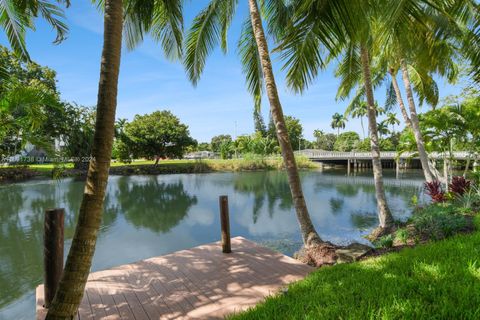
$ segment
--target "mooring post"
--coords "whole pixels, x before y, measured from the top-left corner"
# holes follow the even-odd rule
[[[48,209],[45,211],[44,232],[44,293],[45,303],[44,307],[48,308],[53,300],[56,291],[62,275],[63,269],[64,239],[64,208],[56,209]]]
[[[229,215],[228,200],[228,196],[224,195],[219,197],[220,212],[221,228],[222,253],[231,253],[231,243],[230,234]]]

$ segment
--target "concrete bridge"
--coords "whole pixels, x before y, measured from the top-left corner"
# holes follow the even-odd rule
[[[372,157],[371,152],[359,152],[355,151],[349,152],[330,151],[309,149],[294,152],[298,155],[302,155],[313,161],[336,165],[346,165],[350,169],[351,165],[354,169],[361,168],[370,168]],[[384,151],[379,153],[383,168],[393,168],[398,170],[400,169],[413,168],[420,169],[421,165],[417,153],[411,152],[406,152],[399,154],[394,151]],[[453,154],[453,159],[465,163],[469,158],[475,167],[479,161],[480,163],[480,156],[467,151],[455,151]],[[428,155],[431,160],[437,160],[450,159],[450,154],[442,152],[433,152]]]

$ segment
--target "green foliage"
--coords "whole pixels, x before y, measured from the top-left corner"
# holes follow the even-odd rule
[[[300,141],[303,137],[303,128],[300,122],[300,120],[292,116],[285,116],[285,122],[287,129],[290,142],[293,150],[298,150]]]
[[[336,151],[342,151],[349,152],[356,149],[357,145],[360,141],[360,139],[359,135],[355,132],[349,131],[350,132],[345,132],[339,135],[335,142],[334,149]]]
[[[229,135],[219,135],[212,137],[210,144],[212,152],[220,152],[220,146],[225,143],[230,142],[232,142],[232,137]]]
[[[125,125],[125,135],[127,139],[124,140],[134,158],[139,158],[144,157],[148,159],[157,158],[181,158],[187,147],[195,144],[195,142],[190,136],[188,127],[180,122],[180,120],[169,111],[157,111],[150,114],[142,115],[136,115],[133,121]]]
[[[466,227],[467,223],[464,216],[456,213],[455,211],[455,207],[451,205],[432,204],[415,213],[410,219],[416,230],[420,235],[433,239],[441,239],[448,237],[457,233],[461,230]]]
[[[375,247],[378,248],[391,248],[393,245],[394,238],[392,234],[388,234],[379,238],[379,239],[374,242]]]
[[[315,146],[317,149],[329,151],[333,151],[334,147],[337,137],[335,134],[330,134],[332,133],[325,134],[323,131],[319,130],[314,130],[313,134],[316,140],[315,142]]]
[[[408,239],[409,237],[409,233],[407,229],[401,228],[397,230],[395,234],[395,239],[403,244],[407,244]]]
[[[337,129],[337,135],[339,134],[339,130],[342,129],[344,129],[346,124],[346,118],[342,115],[338,113],[336,113],[332,116],[332,120],[331,125],[332,129]]]

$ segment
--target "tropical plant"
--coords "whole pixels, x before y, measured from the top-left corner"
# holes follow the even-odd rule
[[[178,58],[181,54],[182,30],[183,26],[182,13],[182,1],[163,0],[159,1],[117,0],[105,0],[99,2],[104,14],[104,38],[99,81],[97,111],[91,158],[77,225],[60,283],[53,301],[48,311],[46,319],[70,319],[75,316],[82,297],[90,270],[98,232],[102,218],[102,211],[110,164],[115,127],[115,114],[123,30],[128,48],[133,49],[143,38],[144,34],[150,32],[155,40],[160,41],[168,58]]]
[[[395,125],[399,125],[400,123],[400,122],[397,118],[395,113],[390,112],[390,113],[387,114],[387,118],[383,121],[386,125],[391,125],[392,127],[392,133],[395,133]]]
[[[261,1],[261,11],[256,0],[248,0],[249,16],[243,25],[239,43],[239,50],[244,71],[247,81],[247,88],[253,95],[256,108],[260,107],[262,94],[265,86],[270,105],[270,112],[275,128],[277,138],[282,152],[292,196],[301,230],[303,240],[306,247],[321,243],[322,241],[315,229],[309,215],[304,196],[293,151],[274,76],[267,41],[262,23],[262,12],[266,20],[267,31],[275,39],[281,35],[289,20],[288,9],[283,1]],[[211,0],[207,7],[197,15],[188,33],[185,46],[186,50],[184,61],[188,75],[194,85],[198,82],[205,65],[206,58],[218,43],[225,53],[227,46],[227,32],[234,17],[237,1]]]
[[[368,109],[367,107],[367,103],[364,101],[357,101],[352,105],[352,109],[350,113],[350,115],[354,118],[359,118],[361,123],[363,138],[364,139],[366,139],[364,126],[363,119],[367,114]]]
[[[454,176],[449,184],[448,190],[453,193],[457,196],[462,196],[467,192],[468,192],[471,186],[471,181],[466,179],[462,176]]]
[[[323,150],[332,151],[334,150],[334,147],[337,137],[335,134],[330,133],[326,134],[321,130],[314,130],[313,134],[316,140],[315,143],[316,148],[319,149]]]
[[[431,197],[432,201],[432,202],[436,203],[443,202],[446,200],[446,196],[444,191],[443,191],[441,182],[437,180],[433,180],[435,181],[425,182],[424,187],[425,193]]]
[[[360,139],[358,134],[356,132],[350,131],[349,132],[345,132],[339,135],[335,142],[334,149],[336,151],[349,152],[356,149],[358,144],[360,143]]]
[[[346,125],[346,118],[342,115],[338,113],[336,113],[332,116],[332,120],[331,125],[332,129],[337,129],[337,136],[338,138],[339,134],[340,129],[344,129]]]

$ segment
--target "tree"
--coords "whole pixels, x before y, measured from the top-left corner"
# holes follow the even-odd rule
[[[325,134],[323,131],[319,130],[314,130],[313,134],[316,139],[315,144],[317,149],[319,149],[329,151],[333,151],[334,147],[337,137],[335,134],[330,134],[332,133]]]
[[[80,209],[78,221],[61,280],[54,299],[48,311],[46,319],[70,319],[74,317],[82,298],[89,273],[94,252],[98,232],[102,217],[102,211],[110,164],[115,127],[115,117],[122,39],[122,33],[125,21],[125,33],[128,47],[133,48],[142,40],[145,33],[152,32],[155,40],[160,41],[167,56],[173,58],[179,56],[182,32],[182,6],[181,1],[141,1],[103,0],[102,4],[104,9],[104,37],[98,93],[97,113],[90,165],[88,170],[85,190]]]
[[[259,109],[255,108],[254,111],[253,115],[254,119],[254,124],[255,132],[259,132],[261,135],[265,137],[267,134],[267,129],[262,115]]]
[[[335,143],[334,148],[335,151],[349,152],[355,150],[357,146],[360,142],[360,138],[358,134],[356,132],[348,131],[350,132],[345,132],[339,135]]]
[[[364,128],[363,119],[367,114],[368,109],[367,108],[367,104],[365,101],[361,101],[359,102],[358,102],[353,105],[353,109],[351,111],[351,116],[354,118],[360,118],[363,136],[364,140],[365,138],[365,132]]]
[[[223,135],[219,135],[212,137],[210,144],[212,152],[218,152],[220,151],[220,147],[223,143],[228,142],[232,142],[232,138],[231,135],[225,135],[221,134]]]
[[[285,122],[287,129],[289,139],[291,143],[291,145],[294,150],[298,150],[300,146],[299,143],[300,143],[302,138],[303,138],[303,128],[300,122],[300,120],[294,117],[290,116],[285,116]]]
[[[157,164],[160,158],[182,158],[187,147],[193,145],[194,141],[190,136],[188,127],[180,122],[180,120],[169,111],[157,111],[150,114],[142,115],[136,115],[133,121],[125,125],[125,136],[128,138],[124,141],[135,158],[140,158],[155,159]]]
[[[41,15],[44,19],[56,32],[56,38],[55,43],[59,43],[64,39],[68,29],[63,20],[64,16],[63,10],[53,3],[57,3],[69,5],[69,0],[46,1],[38,1],[34,0],[22,1],[16,1],[8,0],[0,2],[0,26],[4,31],[13,50],[24,60],[29,60],[29,55],[27,51],[25,40],[25,36],[27,29],[35,29],[34,19]],[[2,75],[8,74],[1,64],[0,66]]]
[[[337,129],[337,136],[338,138],[339,134],[340,129],[344,129],[346,124],[346,120],[344,116],[338,113],[336,113],[332,116],[332,120],[331,125],[332,129]]]
[[[270,113],[275,125],[277,138],[282,152],[292,196],[301,230],[303,240],[305,247],[312,247],[323,242],[316,231],[310,218],[306,204],[291,143],[287,129],[273,71],[267,42],[262,22],[261,14],[256,0],[248,0],[250,15],[243,25],[239,46],[243,69],[247,79],[247,87],[254,97],[255,105],[259,106],[261,102],[261,96],[265,86],[270,105]],[[223,51],[226,52],[227,46],[227,31],[232,21],[235,11],[236,1],[228,1],[212,0],[206,8],[195,18],[187,37],[184,62],[190,79],[194,85],[198,82],[205,65],[206,58],[219,42]],[[267,19],[267,29],[274,38],[278,37],[283,31],[288,21],[288,13],[283,1],[261,1],[263,11]]]
[[[77,104],[65,104],[65,110],[64,125],[61,137],[65,144],[63,152],[65,156],[74,160],[74,168],[79,169],[84,169],[88,168],[88,161],[85,160],[91,155],[94,134],[94,130],[96,115],[95,109],[76,105]]]
[[[387,125],[391,125],[392,127],[392,133],[395,133],[395,125],[399,125],[400,123],[400,121],[396,118],[396,114],[391,112],[387,114],[387,118],[384,121],[385,124]]]

